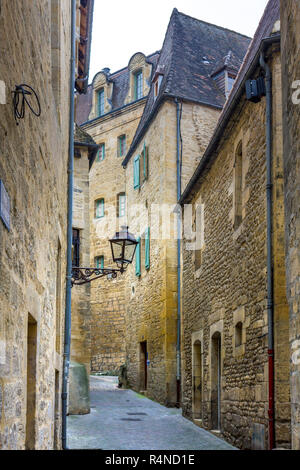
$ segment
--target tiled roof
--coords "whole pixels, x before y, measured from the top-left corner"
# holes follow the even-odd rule
[[[129,90],[129,83],[130,75],[128,67],[124,68],[111,74],[108,74],[108,79],[113,82],[112,111],[121,108],[126,103],[124,103]],[[75,121],[80,125],[87,121],[91,110],[92,104],[92,83],[88,88],[86,96],[77,96],[76,115]],[[153,65],[152,73],[154,73],[159,56],[159,51],[156,52],[146,57],[146,61]]]
[[[211,76],[215,75],[216,74],[225,68],[228,70],[236,71],[236,73],[238,72],[242,63],[243,59],[243,58],[238,57],[230,50],[216,65],[211,74]]]
[[[191,193],[197,189],[197,185],[200,184],[200,177],[205,168],[212,162],[216,147],[221,139],[225,128],[231,115],[244,92],[244,84],[250,72],[253,73],[253,68],[258,65],[259,53],[263,40],[271,37],[272,41],[279,41],[278,34],[272,35],[274,25],[280,18],[280,0],[269,0],[252,41],[245,56],[237,77],[234,83],[233,87],[220,116],[213,135],[204,154],[199,163],[180,200],[181,203],[187,201]]]
[[[217,64],[223,61],[230,51],[241,62],[246,52],[250,42],[250,38],[238,33],[191,17],[181,13],[175,8],[172,13],[159,59],[158,64],[165,66],[165,73],[160,88],[159,96],[154,101],[154,93],[150,91],[145,108],[130,149],[123,163],[125,166],[163,98],[169,96],[175,96],[182,99],[203,104],[221,109],[225,101],[225,97],[217,87],[211,75]]]

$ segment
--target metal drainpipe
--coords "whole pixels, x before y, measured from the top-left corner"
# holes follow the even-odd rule
[[[266,186],[267,204],[267,301],[268,323],[268,360],[269,382],[269,407],[268,411],[269,421],[269,449],[272,450],[275,445],[275,430],[274,407],[274,328],[273,324],[274,320],[273,315],[274,306],[273,301],[273,269],[272,236],[272,190],[273,186],[272,177],[272,77],[270,68],[265,61],[263,51],[260,56],[260,66],[265,70],[266,92],[266,160],[267,182]]]
[[[181,262],[180,258],[181,246],[181,221],[180,212],[178,212],[177,217],[177,334],[176,357],[176,371],[177,393],[177,406],[180,406],[180,397],[181,375],[181,370],[180,363],[181,359],[180,350],[181,319],[181,288],[180,284],[181,278]],[[181,196],[181,175],[180,132],[180,109],[179,102],[177,98],[175,98],[177,117],[177,131],[176,129],[177,137],[177,201],[179,201]]]
[[[71,331],[71,286],[72,264],[72,221],[73,199],[73,179],[74,157],[74,97],[75,75],[75,39],[76,17],[76,0],[71,0],[71,39],[70,80],[70,102],[69,125],[69,151],[68,174],[68,197],[67,220],[67,264],[66,287],[65,325],[64,344],[64,358],[63,373],[62,396],[62,446],[63,450],[67,450],[67,408],[68,386],[68,382],[70,355]]]

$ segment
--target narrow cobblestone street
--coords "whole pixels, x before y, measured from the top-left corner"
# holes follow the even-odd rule
[[[232,446],[208,432],[198,427],[188,420],[181,416],[181,411],[173,408],[167,408],[130,390],[117,389],[117,377],[91,377],[91,413],[87,415],[74,415],[68,417],[68,448],[73,449],[133,450],[233,450]]]

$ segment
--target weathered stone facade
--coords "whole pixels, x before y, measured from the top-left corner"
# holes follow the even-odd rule
[[[74,157],[74,181],[73,204],[73,229],[78,236],[76,243],[76,247],[73,242],[73,266],[77,265],[87,267],[90,265],[89,199],[89,173],[90,167],[97,151],[96,143],[86,133],[77,126],[74,137],[75,154]],[[90,304],[90,283],[72,286],[72,302],[71,355],[71,360],[85,365],[88,376],[90,372],[91,350],[91,327]]]
[[[147,94],[149,90],[149,77],[152,71],[152,65],[143,54],[138,53],[131,58],[127,68],[113,74],[99,72],[94,78],[91,104],[90,120],[82,126],[93,138],[97,144],[104,146],[104,158],[97,157],[92,166],[89,177],[90,193],[90,205],[89,209],[90,225],[90,265],[95,267],[96,257],[103,257],[104,267],[113,266],[110,244],[108,240],[120,227],[126,223],[126,213],[118,217],[118,196],[126,193],[125,172],[121,164],[124,156],[120,155],[120,136],[126,136],[126,150],[130,145],[143,112]],[[112,280],[102,279],[91,284],[91,371],[96,372],[113,371],[117,372],[120,366],[125,363],[125,283],[125,274]],[[143,69],[143,98],[135,100],[134,96],[133,71]],[[121,85],[124,89],[124,95],[121,102],[117,104],[113,93],[119,93],[118,76],[127,75],[128,87],[124,87],[124,79]],[[104,115],[97,118],[97,91],[104,88]],[[104,217],[96,217],[95,210],[96,200],[104,199]],[[80,107],[76,117],[80,120]]]
[[[249,38],[190,17],[174,9],[172,13],[145,109],[132,144],[123,163],[126,170],[126,190],[128,206],[128,224],[132,232],[140,238],[139,269],[133,266],[128,269],[126,296],[126,354],[128,383],[131,387],[168,406],[178,406],[180,402],[180,342],[178,323],[179,310],[178,305],[178,279],[180,275],[178,257],[179,250],[177,220],[174,210],[180,196],[180,191],[184,190],[209,142],[225,100],[225,92],[212,79],[212,73],[217,70],[225,80],[224,59],[232,54],[240,66],[249,42]],[[229,52],[229,47],[234,50],[234,54]],[[139,172],[139,183],[135,184]]]
[[[126,166],[126,190],[128,206],[128,224],[134,235],[143,238],[147,227],[150,227],[150,269],[145,268],[144,244],[142,240],[141,267],[141,276],[136,276],[134,265],[129,268],[126,287],[126,353],[128,372],[128,381],[131,387],[138,391],[146,391],[148,396],[169,406],[174,406],[177,402],[176,361],[177,319],[177,243],[174,231],[175,218],[172,211],[177,202],[176,180],[177,134],[177,109],[175,101],[170,100],[163,104],[135,152],[136,156],[143,153],[144,142],[148,150],[148,177],[138,190],[134,190],[133,177],[134,158]],[[219,114],[218,110],[189,103],[182,103],[181,131],[183,151],[182,173],[184,185],[190,179],[197,162],[197,158],[207,144]],[[140,348],[146,343],[149,363],[147,367],[147,387],[145,388],[144,352]],[[170,239],[167,227],[170,220]]]
[[[71,28],[71,3],[67,0],[37,0],[20,4],[18,0],[3,0],[0,6],[0,78],[1,82],[0,163],[0,178],[9,197],[10,226],[8,230],[0,218],[0,449],[46,449],[61,448],[61,387],[62,379],[65,295],[67,199],[67,165],[69,150],[69,120]],[[15,124],[11,92],[22,82],[34,88],[40,100],[41,116],[36,118],[26,106],[25,117]]]
[[[184,415],[206,428],[220,432],[228,441],[241,448],[268,448],[268,393],[269,387],[267,334],[268,330],[267,306],[266,241],[266,122],[265,99],[256,104],[247,102],[243,92],[221,134],[214,135],[217,143],[208,163],[201,170],[182,202],[193,204],[194,217],[197,203],[204,212],[197,229],[203,233],[203,240],[196,250],[186,248],[191,238],[185,237],[183,244],[182,311],[182,368],[183,398],[182,403]],[[272,237],[273,253],[274,326],[275,386],[275,441],[277,447],[290,447],[290,437],[289,353],[286,347],[289,335],[288,312],[285,290],[284,214],[281,89],[281,65],[279,49],[275,46],[267,53],[273,79],[273,122],[272,131],[273,165],[272,169],[273,183],[273,233]]]
[[[300,122],[299,117],[300,95],[299,91],[300,87],[300,6],[299,1],[285,0],[281,2],[281,39],[282,61],[283,109],[283,135],[284,157],[284,182],[285,186],[286,248],[287,290],[287,296],[289,304],[290,319],[291,373],[291,401],[292,423],[292,448],[300,450],[300,363],[299,359],[300,343],[300,221],[299,189],[300,185]]]

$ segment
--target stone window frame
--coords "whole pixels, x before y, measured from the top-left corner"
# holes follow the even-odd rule
[[[88,119],[95,119],[103,117],[106,114],[111,111],[112,107],[111,102],[111,98],[113,90],[113,82],[109,78],[109,74],[104,71],[101,71],[96,74],[94,78],[92,83],[93,91],[92,108]],[[103,113],[99,116],[98,103],[98,93],[103,89]]]
[[[231,330],[230,328],[230,333],[232,337],[232,345],[233,357],[240,357],[244,355],[245,354],[246,336],[246,329],[248,325],[246,321],[245,314],[245,307],[244,306],[237,308],[233,313],[233,324]],[[242,324],[241,339],[241,343],[240,345],[236,345],[236,327],[238,324]]]
[[[124,104],[128,104],[141,99],[146,98],[150,91],[151,81],[151,77],[153,65],[152,63],[147,61],[147,57],[141,52],[137,52],[131,57],[128,64],[129,76],[129,87],[127,96],[125,100]],[[135,92],[135,77],[138,72],[142,72],[142,96],[137,99]]]

